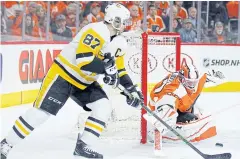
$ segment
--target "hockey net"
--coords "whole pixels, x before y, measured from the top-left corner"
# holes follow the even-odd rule
[[[126,39],[129,47],[125,55],[125,67],[132,80],[140,86],[145,98],[144,102],[147,106],[148,94],[156,83],[163,79],[169,72],[174,72],[180,68],[180,35],[175,33],[149,33],[133,32],[129,32],[123,35]],[[101,137],[102,139],[129,140],[139,140],[143,143],[146,143],[147,137],[147,122],[142,118],[142,114],[147,113],[143,110],[137,110],[127,105],[125,101],[125,97],[119,94],[119,91],[115,91],[109,87],[103,85],[103,88],[107,93],[113,108],[112,114],[104,132]],[[78,131],[82,131],[84,126],[84,122],[87,116],[84,118],[84,114],[80,114],[77,126]]]

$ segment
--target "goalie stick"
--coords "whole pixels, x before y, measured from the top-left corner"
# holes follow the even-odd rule
[[[141,105],[143,109],[144,109],[150,114],[154,117],[166,127],[178,137],[186,144],[190,147],[201,156],[205,159],[231,159],[232,156],[231,153],[214,154],[214,155],[205,154],[203,153],[192,144],[189,142],[180,134],[165,122],[160,118],[152,111],[146,106],[142,103]],[[132,96],[129,92],[129,91],[124,88],[124,87],[120,85],[119,84],[118,89],[122,91],[124,95],[129,96],[127,97],[132,98]]]

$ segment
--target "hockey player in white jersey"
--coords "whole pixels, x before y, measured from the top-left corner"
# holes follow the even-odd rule
[[[216,130],[216,126],[211,114],[204,112],[199,104],[198,99],[201,94],[204,87],[214,86],[223,83],[225,79],[224,75],[218,71],[210,71],[200,76],[195,66],[191,64],[183,65],[180,71],[172,73],[168,75],[161,81],[155,85],[151,92],[150,96],[149,107],[161,118],[177,131],[181,134],[190,142],[198,142],[212,137],[217,134]],[[144,117],[153,127],[150,126],[149,136],[153,137],[155,141],[155,149],[162,147],[161,141],[170,142],[174,142],[181,141],[177,136],[169,131],[157,120],[151,115],[145,114]],[[156,154],[161,151],[156,150]],[[157,129],[158,131],[154,130]]]
[[[140,103],[143,97],[141,93],[135,87],[127,73],[124,66],[122,49],[118,48],[116,44],[122,48],[124,44],[123,38],[120,35],[124,29],[126,21],[130,18],[130,13],[122,4],[114,3],[106,6],[104,22],[93,23],[84,27],[76,36],[61,52],[52,65],[43,81],[38,95],[33,105],[28,111],[17,119],[8,135],[1,141],[1,159],[6,159],[11,149],[30,134],[33,130],[46,121],[52,115],[57,115],[58,111],[62,108],[69,97],[70,97],[86,110],[91,111],[91,115],[87,119],[85,123],[85,128],[83,134],[79,134],[73,155],[89,158],[103,158],[103,155],[95,151],[92,147],[97,141],[97,140],[105,128],[105,124],[109,118],[111,113],[111,106],[105,93],[97,82],[99,75],[103,75],[105,83],[116,88],[119,83],[122,85],[132,93],[137,94],[136,98],[127,99],[127,103],[134,107],[140,107]]]

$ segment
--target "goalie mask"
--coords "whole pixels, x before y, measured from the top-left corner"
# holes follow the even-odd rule
[[[117,30],[118,31],[122,32],[128,23],[130,18],[130,13],[128,9],[124,6],[121,4],[117,3],[113,3],[113,4],[108,5],[105,10],[105,15],[104,20],[109,23],[112,24],[113,28]]]
[[[194,90],[195,86],[198,84],[199,78],[199,74],[195,66],[193,65],[188,65],[186,64],[185,66],[184,64],[179,72],[180,81],[183,85],[186,88],[192,90]]]

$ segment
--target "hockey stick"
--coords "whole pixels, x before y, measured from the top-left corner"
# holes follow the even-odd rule
[[[180,134],[165,122],[160,118],[152,111],[146,106],[142,103],[142,105],[141,105],[144,110],[145,108],[145,110],[159,121],[172,132],[178,137],[185,143],[201,156],[205,159],[231,159],[232,156],[231,153],[226,153],[211,155],[205,154],[203,153],[198,149],[191,143],[188,141]],[[124,88],[123,86],[119,85],[118,88],[122,91],[124,95],[129,96],[127,97],[132,98],[132,96],[129,92],[129,91]]]

